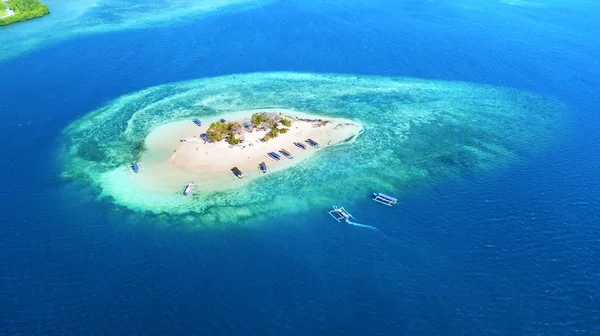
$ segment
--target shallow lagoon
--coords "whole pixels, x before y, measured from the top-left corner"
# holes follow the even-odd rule
[[[279,216],[315,208],[329,207],[340,199],[351,200],[363,199],[375,191],[402,195],[416,185],[435,182],[501,166],[535,150],[546,147],[558,129],[562,106],[549,99],[516,90],[464,83],[397,78],[297,73],[253,73],[195,80],[158,86],[124,96],[85,116],[68,127],[62,135],[66,153],[64,177],[85,181],[100,190],[101,196],[108,196],[117,204],[136,210],[173,214],[194,214],[194,225],[233,223],[259,216]],[[127,183],[131,177],[124,167],[142,153],[145,136],[155,127],[173,121],[199,116],[208,117],[239,110],[252,110],[262,108],[285,108],[327,116],[350,118],[363,124],[365,131],[357,140],[317,154],[299,165],[236,189],[183,198],[178,189],[168,194],[141,195]]]

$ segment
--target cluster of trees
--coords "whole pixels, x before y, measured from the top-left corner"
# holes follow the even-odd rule
[[[277,128],[277,124],[276,123],[271,127],[270,131],[262,138],[266,141],[270,140],[269,139],[277,137],[279,134],[283,134],[287,133],[289,129],[287,128]]]
[[[262,123],[266,121],[266,115],[263,113],[256,113],[252,115],[251,120],[252,125],[256,127],[260,126]]]
[[[281,114],[278,115],[274,114],[269,114],[264,112],[262,113],[256,113],[252,115],[251,122],[253,126],[257,127],[265,125],[270,129],[264,137],[263,140],[268,141],[269,139],[277,137],[280,134],[285,134],[290,129],[286,128],[278,128],[279,124],[284,125],[282,126],[290,127],[292,123],[291,120],[281,117]]]
[[[263,139],[266,141],[276,137],[280,134],[284,134],[288,132],[289,128],[278,128],[280,124],[287,127],[291,126],[291,121],[275,114],[263,113],[254,113],[251,118],[251,124],[255,127],[266,126],[269,130]],[[239,144],[241,140],[238,136],[243,130],[243,126],[238,122],[212,122],[209,127],[206,134],[212,141],[218,141],[225,140],[233,145]]]
[[[42,16],[50,12],[48,7],[40,3],[39,0],[9,0],[8,6],[1,0],[0,1],[0,15],[5,13],[6,9],[10,9],[14,11],[14,15],[6,17],[0,19],[0,25],[7,25],[16,22],[23,21],[31,19]]]
[[[218,122],[214,122],[210,124],[210,125],[206,133],[209,138],[213,141],[220,141],[226,139],[229,143],[233,145],[241,143],[241,139],[237,138],[236,136],[243,128],[241,124],[237,122],[230,122],[226,123]]]

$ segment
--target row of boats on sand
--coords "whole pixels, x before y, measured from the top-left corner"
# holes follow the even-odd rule
[[[248,176],[245,172],[238,167],[233,167],[230,171],[230,173],[234,179],[241,179]],[[183,195],[188,196],[196,191],[198,186],[192,180],[183,188]],[[265,174],[271,171],[270,166],[265,162],[261,162],[258,166],[259,171],[264,174]],[[266,154],[273,160],[278,161],[283,157],[276,152],[270,152]],[[305,140],[307,144],[316,149],[320,149],[320,144],[312,139]],[[294,158],[294,157],[290,152],[284,149],[277,151],[290,160]],[[295,146],[304,150],[307,149],[306,145],[300,142],[294,142]]]
[[[198,185],[191,181],[183,187],[182,195],[188,196],[196,192]],[[135,161],[133,161],[128,167],[130,173],[135,174],[144,171],[143,164]],[[248,176],[244,171],[237,167],[234,167],[229,171],[234,179],[241,179]],[[259,171],[264,174],[265,174],[271,171],[270,166],[265,162],[261,162],[258,166]],[[316,149],[320,148],[319,143],[311,139],[307,139],[305,143]],[[292,159],[295,157],[290,152],[284,149],[279,150],[279,152],[288,159]],[[277,161],[281,160],[281,156],[275,152],[270,152],[266,154],[274,160]],[[295,146],[304,150],[308,149],[302,142],[294,142]],[[200,126],[202,121],[194,119],[194,123]]]
[[[342,207],[340,208],[334,205],[332,210],[328,212],[332,217],[338,221],[349,221],[354,218],[349,212]],[[391,207],[397,203],[397,199],[391,196],[381,193],[373,193],[373,197],[372,200]],[[196,192],[199,186],[192,181],[190,181],[184,188],[182,193],[186,196],[188,196]],[[144,167],[142,163],[134,161],[128,167],[130,173],[138,173],[144,171]],[[232,177],[239,179],[247,177],[246,173],[237,167],[233,167],[231,171]],[[266,162],[261,162],[258,167],[259,171],[265,174],[271,170],[269,166]],[[306,142],[312,147],[316,149],[320,148],[320,145],[315,141],[311,139],[307,139]],[[275,152],[269,152],[268,156],[277,161],[281,160],[281,156]],[[287,158],[292,159],[294,158],[292,154],[284,149],[278,151]],[[306,151],[307,146],[300,142],[294,142],[294,145]],[[200,126],[201,122],[195,118],[193,122]]]
[[[294,157],[290,152],[284,149],[282,149],[278,151],[280,153],[285,157],[289,159],[293,159]],[[306,142],[307,143],[312,147],[316,149],[319,149],[320,147],[319,143],[311,139],[307,139]],[[277,161],[281,160],[281,156],[278,153],[274,152],[269,152],[268,155],[273,160]],[[300,142],[294,142],[293,144],[297,147],[301,149],[305,150],[307,149],[306,145]]]

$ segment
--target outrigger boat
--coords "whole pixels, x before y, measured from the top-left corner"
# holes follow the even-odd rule
[[[278,154],[274,152],[270,152],[269,151],[268,156],[277,161],[279,161],[281,158],[282,157]]]
[[[136,174],[140,172],[141,170],[143,173],[144,169],[143,165],[144,164],[133,161],[131,165],[128,166],[129,171],[133,174],[134,173]]]
[[[193,119],[194,124],[196,124],[198,126],[202,126],[202,122],[198,119]]]
[[[183,191],[183,194],[186,196],[188,196],[196,191],[197,187],[197,185],[192,181],[190,181],[185,187]]]
[[[187,138],[181,138],[180,141],[182,143],[196,143],[200,141],[200,139],[198,138],[193,137],[189,137]]]
[[[285,156],[285,157],[289,159],[293,159],[294,158],[293,155],[286,150],[285,149],[282,149],[278,151]]]
[[[242,179],[243,178],[247,175],[237,167],[233,167],[231,170],[232,174],[233,174],[234,178]]]
[[[306,141],[311,147],[316,148],[320,148],[320,145],[315,141],[311,139],[307,139]]]
[[[350,218],[354,218],[351,214],[342,207],[340,208],[334,205],[333,210],[329,211],[329,213],[333,218],[339,222],[343,220],[347,222],[350,221]]]
[[[306,148],[307,147],[303,144],[299,142],[294,142],[293,144],[298,147],[305,150]]]
[[[375,201],[388,206],[391,206],[397,203],[397,199],[393,197],[380,193],[373,193],[374,198],[372,199]]]
[[[259,170],[264,174],[265,174],[270,171],[270,167],[264,162],[261,162],[259,165]]]

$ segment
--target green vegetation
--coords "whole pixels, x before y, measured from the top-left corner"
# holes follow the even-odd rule
[[[267,133],[271,138],[275,138],[279,135],[280,131],[280,130],[275,127],[273,128]]]
[[[266,119],[266,115],[265,117],[264,113],[256,113],[252,115],[251,120],[253,126],[257,127],[261,125],[261,123],[265,121]]]
[[[209,138],[213,141],[220,141],[225,139],[232,145],[238,144],[242,141],[238,138],[236,138],[236,134],[242,130],[242,126],[240,123],[236,122],[220,123],[222,122],[213,122],[209,127],[206,133]]]
[[[0,25],[7,25],[13,23],[27,20],[35,18],[40,17],[50,12],[48,7],[42,4],[37,0],[9,0],[8,6],[1,0],[0,1],[0,17],[5,13],[8,8],[14,11],[14,15],[2,18],[0,18]]]
[[[230,132],[228,138],[227,136],[227,140],[230,144],[235,145],[240,143],[241,141],[241,140],[235,137],[235,133],[234,132]]]
[[[286,128],[279,129],[278,126],[280,124],[287,127],[290,127],[292,123],[290,119],[282,118],[283,114],[279,112],[279,115],[272,113],[262,112],[253,114],[251,118],[251,122],[254,127],[264,126],[270,129],[267,133],[263,138],[264,141],[267,141],[278,136],[280,134],[285,134],[290,129]]]
[[[228,134],[229,133],[228,124],[226,123],[217,122],[213,122],[209,127],[206,133],[209,138],[213,141],[220,141],[224,139]]]

